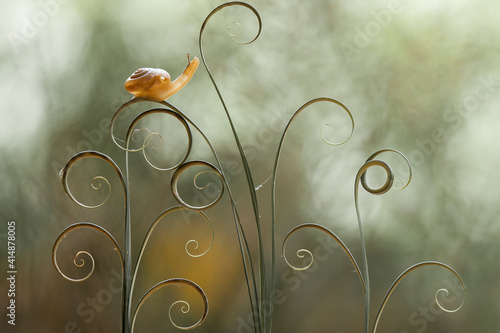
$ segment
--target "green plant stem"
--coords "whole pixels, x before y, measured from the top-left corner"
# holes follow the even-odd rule
[[[124,266],[123,297],[124,301],[123,308],[123,328],[125,333],[131,333],[130,321],[131,307],[132,296],[131,292],[132,272],[131,247],[131,232],[130,209],[130,196],[129,165],[129,152],[125,151],[125,156],[126,190],[126,210],[124,234]],[[129,139],[127,139],[126,146],[127,150],[129,147]]]
[[[261,18],[256,10],[247,3],[237,1],[223,4],[214,9],[206,18],[201,27],[199,37],[199,43],[200,55],[211,81],[214,87],[228,119],[243,165],[251,198],[257,230],[258,240],[259,264],[260,296],[258,302],[257,316],[259,317],[259,324],[258,331],[261,332],[267,325],[267,316],[262,316],[261,311],[263,308],[263,302],[272,296],[268,294],[267,285],[267,279],[261,225],[259,209],[255,187],[250,168],[244,151],[242,147],[230,114],[224,100],[212,74],[209,69],[204,54],[202,44],[202,36],[207,23],[213,15],[222,9],[231,6],[241,6],[250,9],[256,16],[259,22],[259,30],[256,36],[250,42],[241,44],[248,44],[257,39],[260,34],[262,26]]]
[[[252,206],[254,213],[256,223],[258,239],[259,265],[260,287],[260,293],[259,310],[258,314],[260,318],[260,323],[261,329],[266,326],[266,319],[262,318],[260,313],[260,309],[263,309],[263,302],[271,295],[267,295],[267,287],[264,251],[261,226],[260,215],[254,181],[251,172],[245,153],[242,147],[238,136],[228,110],[218,88],[217,87],[211,75],[210,76],[220,99],[227,116],[229,122],[238,148],[241,159],[243,164],[249,190],[251,196]]]
[[[343,108],[348,115],[350,119],[352,126],[351,132],[347,138],[341,142],[335,143],[328,142],[323,138],[324,141],[329,144],[335,146],[341,145],[348,141],[352,135],[354,130],[354,120],[351,113],[345,105],[335,99],[327,97],[319,97],[310,100],[297,109],[293,114],[287,123],[283,131],[275,158],[272,176],[271,193],[271,212],[272,216],[271,225],[271,284],[269,292],[270,298],[274,294],[275,268],[276,255],[275,254],[275,238],[276,216],[276,185],[278,168],[281,155],[285,139],[292,123],[301,112],[313,104],[320,102],[327,102],[335,104]],[[270,333],[272,328],[272,318],[269,318],[268,327],[268,332]]]

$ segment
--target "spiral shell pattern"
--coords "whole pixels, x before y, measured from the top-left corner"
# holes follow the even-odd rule
[[[169,73],[163,69],[153,68],[139,68],[126,80],[125,85],[126,90],[135,95],[139,94],[144,93],[152,89],[156,84],[170,83],[171,78]]]

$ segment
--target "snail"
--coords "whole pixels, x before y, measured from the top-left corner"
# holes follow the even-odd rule
[[[135,98],[143,98],[155,101],[164,101],[185,86],[193,76],[199,64],[199,60],[196,56],[190,62],[189,53],[187,54],[188,64],[183,73],[176,79],[172,81],[168,72],[162,69],[152,68],[139,68],[126,80],[125,85],[126,90],[133,94]]]

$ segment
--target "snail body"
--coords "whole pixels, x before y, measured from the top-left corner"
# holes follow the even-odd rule
[[[171,81],[170,74],[166,71],[162,69],[152,68],[139,68],[126,80],[125,85],[126,90],[133,94],[135,98],[143,98],[155,101],[161,101],[165,100],[177,92],[188,83],[193,76],[199,64],[199,60],[196,56],[190,62],[188,53],[188,64],[181,75],[173,81]]]

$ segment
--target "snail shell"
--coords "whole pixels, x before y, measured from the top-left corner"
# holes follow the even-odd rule
[[[170,74],[166,71],[162,69],[152,68],[138,68],[126,81],[125,86],[126,90],[135,95],[144,94],[155,86],[159,84],[170,83]]]
[[[191,79],[199,64],[199,59],[196,57],[190,62],[188,53],[188,64],[184,71],[177,79],[172,82],[170,75],[168,72],[162,69],[152,68],[139,68],[126,80],[125,85],[126,90],[133,94],[137,98],[143,98],[155,101],[163,101],[177,92]]]

